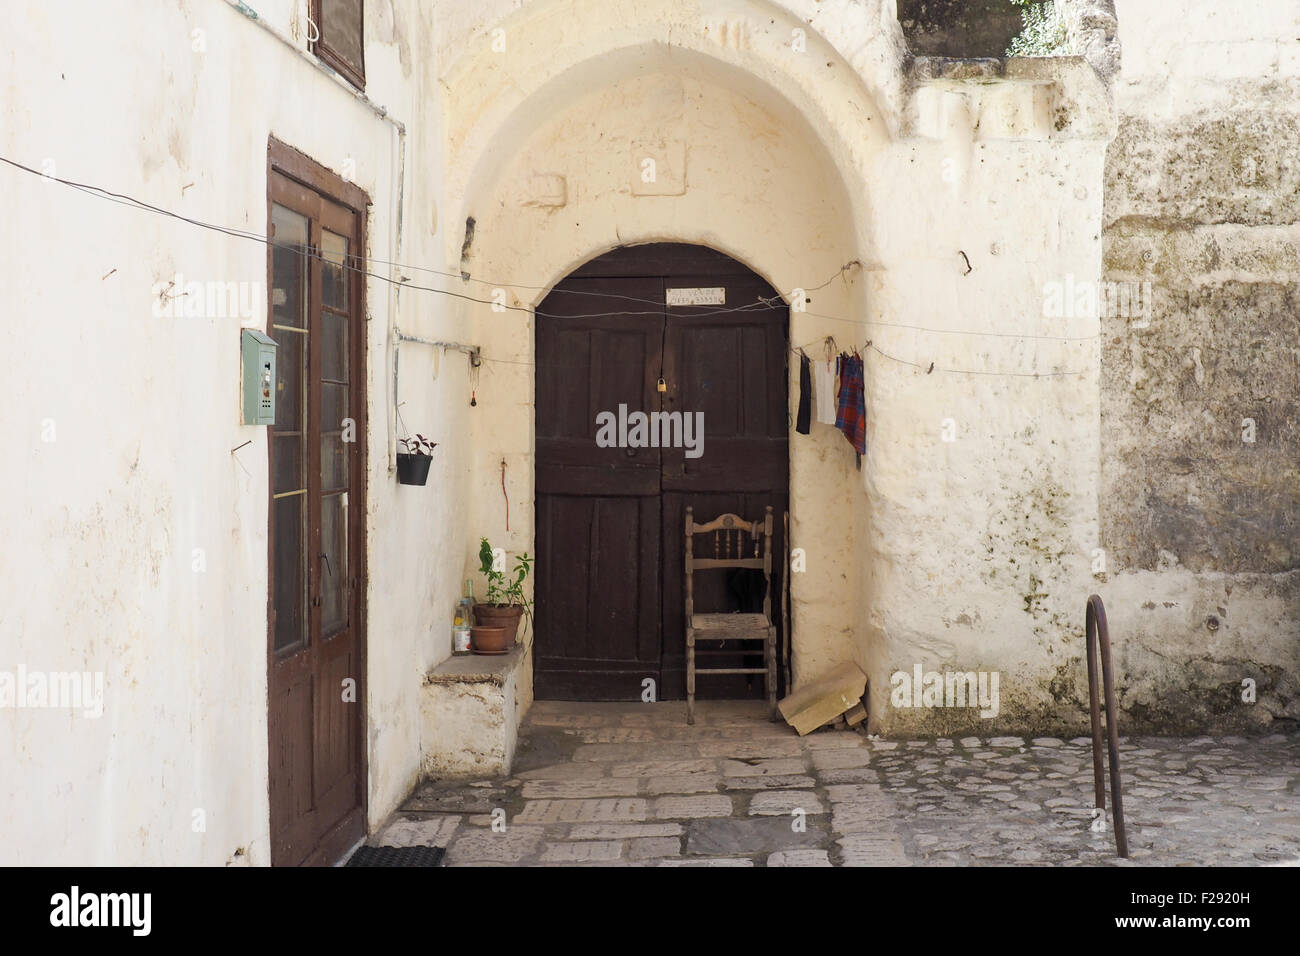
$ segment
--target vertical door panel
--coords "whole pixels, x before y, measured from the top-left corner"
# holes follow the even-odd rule
[[[535,691],[541,697],[581,699],[627,699],[639,695],[643,678],[659,679],[659,580],[656,572],[659,535],[659,449],[598,446],[597,415],[657,411],[662,318],[653,303],[663,295],[659,281],[584,280],[567,282],[544,300],[537,318],[537,545]],[[619,312],[614,318],[592,314]]]
[[[774,514],[772,606],[778,608],[783,569],[782,515],[788,504],[787,329],[789,312],[766,282],[751,274],[674,276],[673,286],[724,286],[727,309],[746,306],[745,312],[718,312],[718,307],[668,307],[664,360],[670,404],[686,413],[704,412],[704,442],[698,459],[676,451],[665,454],[663,473],[664,503],[663,586],[664,692],[677,697],[685,694],[684,527],[686,505],[692,506],[697,521],[703,522],[730,511],[750,520],[762,519],[769,504]],[[697,611],[741,611],[745,572],[715,570],[694,576]],[[697,694],[702,697],[762,697],[762,681],[746,674],[698,677]],[[717,657],[708,666],[742,666],[742,659]],[[762,666],[760,655],[743,662],[747,666]],[[755,307],[761,298],[775,303],[772,308]]]

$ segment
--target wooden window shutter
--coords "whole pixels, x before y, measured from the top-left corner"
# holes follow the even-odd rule
[[[309,32],[316,37],[311,44],[312,52],[346,78],[359,89],[364,89],[365,82],[364,61],[364,0],[312,0],[311,13],[315,29]]]

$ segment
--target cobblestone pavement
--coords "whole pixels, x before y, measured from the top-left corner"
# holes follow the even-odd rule
[[[767,722],[761,704],[707,701],[698,706],[696,726],[685,725],[683,704],[609,704],[538,702],[524,724],[513,777],[488,781],[426,782],[371,842],[390,845],[433,844],[448,847],[447,865],[825,866],[830,865],[1264,865],[1300,860],[1300,734],[1245,738],[1122,738],[1120,759],[1131,860],[1117,859],[1111,830],[1093,831],[1091,739],[997,737],[926,740],[872,740],[859,731],[824,729],[800,739],[787,725]]]

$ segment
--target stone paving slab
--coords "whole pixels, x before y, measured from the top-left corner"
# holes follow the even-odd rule
[[[687,761],[700,755],[698,748],[689,744],[656,742],[648,744],[629,743],[623,744],[582,744],[574,752],[573,759],[579,761],[627,761],[632,760]]]
[[[622,777],[653,778],[672,775],[715,772],[717,768],[715,760],[705,759],[684,759],[680,760],[661,760],[608,764],[608,771],[611,776]]]
[[[541,858],[542,862],[576,863],[581,862],[604,862],[616,860],[622,855],[622,841],[581,841],[573,842],[547,843]]]
[[[754,860],[747,858],[711,858],[709,859],[689,859],[667,860],[661,861],[656,865],[663,866],[742,867],[751,867],[755,866]]]
[[[646,820],[648,811],[647,802],[642,799],[541,799],[528,802],[514,820],[519,823],[629,822]]]
[[[607,775],[607,768],[595,763],[587,764],[574,764],[566,762],[539,767],[515,774],[516,778],[522,780],[555,780],[568,781],[582,779],[597,779]]]
[[[860,768],[868,765],[870,761],[870,753],[864,749],[832,749],[815,751],[811,754],[812,766],[818,770],[831,770]]]
[[[1091,739],[1000,735],[931,740],[884,740],[857,730],[821,730],[800,738],[786,725],[769,722],[763,702],[699,702],[697,724],[687,726],[682,703],[648,704],[535,703],[523,728],[513,776],[489,781],[425,781],[369,842],[373,844],[447,846],[446,865],[521,866],[772,866],[1031,865],[1035,866],[1284,865],[1300,861],[1300,733],[1214,738],[1122,737],[1120,755],[1131,860],[1116,858],[1110,815],[1094,818]]]
[[[843,836],[837,841],[842,866],[903,866],[911,864],[901,839],[895,834],[859,834]]]
[[[719,779],[716,770],[681,774],[673,774],[662,776],[650,776],[643,779],[644,792],[648,794],[691,794],[716,792],[719,787]]]
[[[784,774],[772,774],[764,776],[727,776],[723,778],[721,786],[726,791],[794,788],[792,789],[811,788],[817,785],[813,777],[801,774],[788,775]]]
[[[824,784],[846,784],[868,782],[873,782],[879,779],[879,775],[876,771],[863,768],[853,768],[855,769],[832,770],[819,770],[817,777]]]
[[[678,837],[684,832],[681,825],[673,823],[638,823],[634,824],[576,824],[571,827],[568,834],[570,839],[581,840],[603,840],[669,837]]]
[[[597,778],[595,779],[539,781],[531,781],[524,784],[522,794],[525,799],[626,797],[635,796],[639,792],[640,784],[636,778]]]
[[[816,793],[810,790],[772,790],[756,792],[750,800],[748,811],[750,815],[788,816],[801,811],[804,815],[825,813],[825,809]]]
[[[725,759],[721,762],[724,775],[735,777],[747,777],[771,774],[791,775],[804,773],[806,769],[804,758],[741,759]]]
[[[741,760],[781,758],[803,758],[804,750],[799,739],[776,739],[757,741],[725,740],[705,741],[698,745],[700,754],[705,757],[726,758]]]
[[[447,851],[447,864],[496,862],[517,863],[530,856],[536,851],[543,837],[543,830],[539,827],[514,826],[500,833],[483,828],[460,833]]]
[[[650,837],[646,838],[627,840],[629,857],[635,860],[647,860],[680,857],[682,840],[677,837]]]
[[[685,819],[689,820],[718,817],[731,817],[735,808],[731,798],[725,795],[716,794],[693,796],[663,796],[654,800],[653,813],[657,819]]]
[[[825,828],[813,822],[805,821],[806,829],[795,830],[790,819],[755,817],[745,819],[718,819],[693,821],[688,827],[687,852],[688,856],[739,856],[760,857],[782,849],[798,848],[807,849],[826,846]]]
[[[462,818],[457,815],[431,815],[412,818],[396,818],[383,828],[371,842],[372,846],[398,847],[429,846],[446,847],[459,826]]]
[[[767,867],[828,867],[832,865],[829,859],[828,851],[821,849],[790,849],[776,851],[769,855],[766,862]]]
[[[799,739],[805,751],[814,752],[824,750],[847,749],[859,749],[867,746],[867,742],[863,735],[856,732],[840,731],[834,732],[814,733]]]

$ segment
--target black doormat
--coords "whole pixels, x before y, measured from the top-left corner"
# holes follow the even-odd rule
[[[346,867],[432,867],[441,866],[445,848],[432,846],[382,847],[361,846],[346,863]]]

